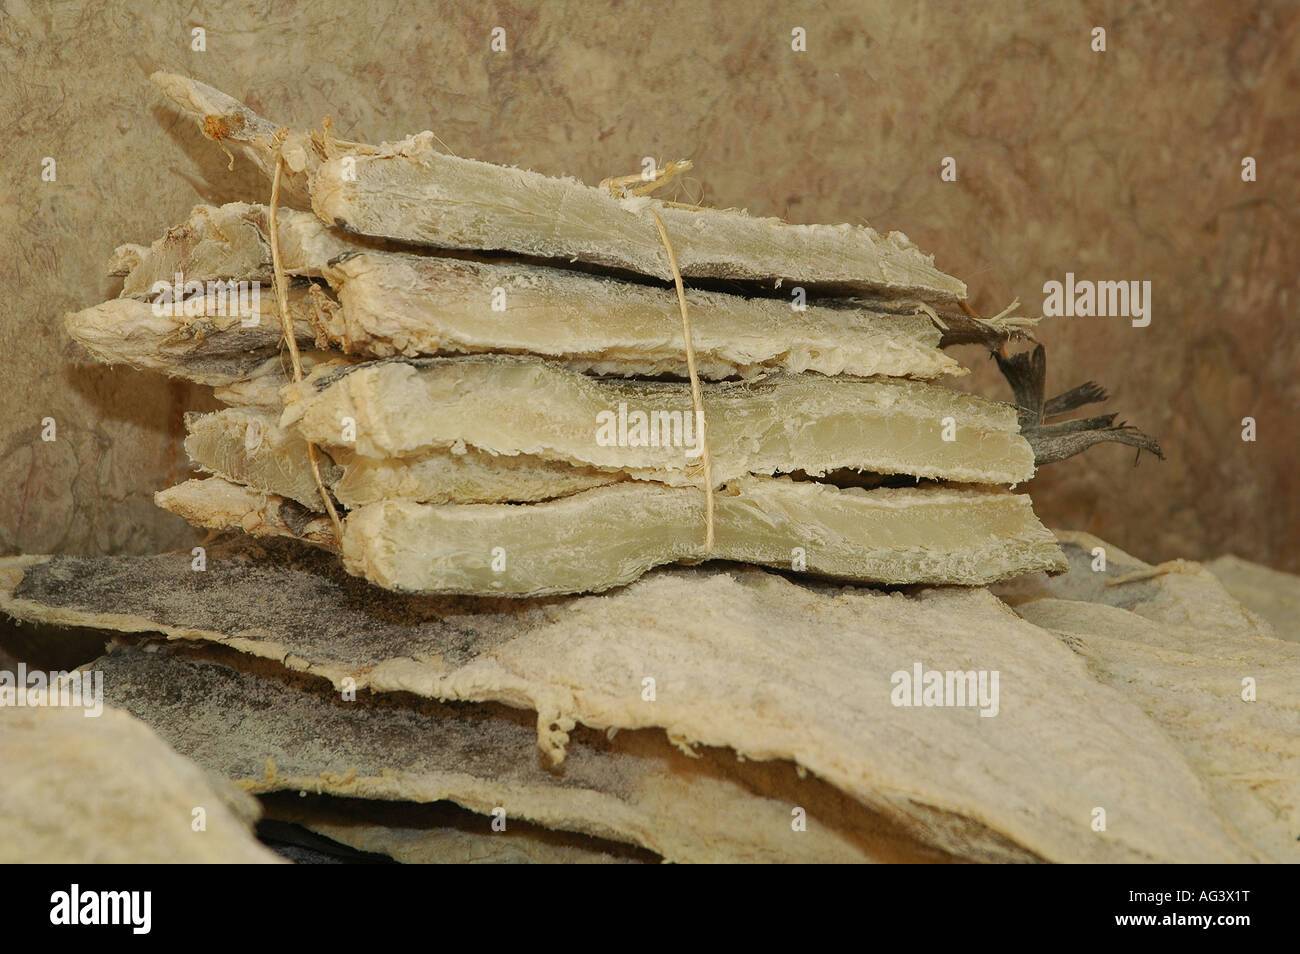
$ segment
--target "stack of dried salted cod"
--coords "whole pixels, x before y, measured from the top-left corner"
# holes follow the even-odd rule
[[[656,565],[718,558],[866,582],[982,584],[1063,564],[1055,540],[1035,518],[1028,497],[1005,489],[1034,476],[1035,460],[1013,408],[928,383],[962,370],[941,348],[943,336],[995,338],[1029,326],[1024,318],[982,323],[957,312],[966,289],[902,236],[849,226],[795,226],[734,211],[695,208],[440,153],[428,133],[376,147],[280,130],[225,95],[182,77],[153,77],[219,144],[236,146],[270,174],[284,203],[310,204],[314,213],[244,204],[202,208],[151,246],[119,248],[112,268],[124,277],[122,297],[68,317],[71,334],[101,359],[149,367],[214,385],[228,410],[190,418],[186,447],[197,466],[215,475],[158,493],[158,503],[203,527],[293,536],[341,552],[347,570],[391,590],[524,596],[600,591],[631,582]],[[294,352],[304,346],[302,381],[274,351],[282,328]],[[662,282],[683,276],[711,288],[675,291]],[[797,299],[767,297],[784,282]],[[276,283],[280,299],[253,291]]]
[[[994,404],[930,383],[962,371],[942,349],[955,341],[999,342],[1032,323],[963,316],[963,289],[902,238],[850,227],[795,227],[734,212],[693,209],[439,154],[426,136],[379,148],[279,130],[220,93],[178,77],[154,77],[214,138],[247,153],[278,183],[282,204],[203,207],[154,245],[119,248],[120,298],[69,317],[72,334],[97,356],[207,383],[227,408],[189,420],[188,453],[214,477],[162,492],[160,501],[201,525],[249,531],[209,544],[202,573],[186,554],[88,559],[28,556],[0,560],[0,610],[23,619],[117,632],[117,647],[91,666],[104,672],[107,700],[145,721],[182,754],[268,799],[271,812],[350,843],[422,859],[506,851],[498,817],[527,857],[692,861],[939,860],[1227,861],[1273,852],[1282,826],[1251,844],[1230,823],[1237,805],[1260,811],[1238,784],[1205,791],[1200,734],[1171,738],[1144,708],[1153,696],[1123,679],[1128,647],[1103,645],[1117,679],[1105,686],[1057,635],[1021,620],[978,585],[890,593],[749,567],[652,565],[724,557],[857,581],[975,583],[1063,566],[1057,545],[1010,486],[1081,441],[1079,426],[1054,418],[1101,397],[1095,386],[1044,401],[1042,359],[1005,359],[1019,407]],[[922,669],[971,675],[969,704],[920,709],[897,700],[897,678]],[[379,802],[470,813],[470,839],[375,813]],[[1296,710],[1287,696],[1252,711],[1267,729]],[[275,793],[350,799],[286,811]],[[1092,828],[1097,805],[1115,808],[1107,831]],[[785,297],[797,285],[810,296],[803,311]]]

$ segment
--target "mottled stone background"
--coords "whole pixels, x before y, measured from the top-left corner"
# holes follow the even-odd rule
[[[1130,449],[1108,446],[1046,469],[1030,488],[1047,524],[1092,531],[1149,560],[1233,553],[1300,572],[1297,419],[1300,409],[1300,338],[1296,317],[1300,161],[1300,8],[1289,2],[964,3],[918,2],[512,3],[249,2],[128,4],[3,0],[0,18],[0,350],[5,360],[0,392],[0,552],[146,552],[191,541],[195,533],[151,504],[151,492],[185,477],[182,411],[213,406],[208,394],[149,373],[77,365],[60,316],[117,293],[103,266],[119,242],[150,242],[197,203],[264,198],[267,189],[246,164],[228,174],[223,157],[172,112],[146,78],[156,68],[191,73],[286,124],[310,126],[329,113],[343,137],[378,141],[431,127],[458,154],[596,180],[638,170],[641,155],[696,160],[693,196],[799,222],[860,222],[903,231],[969,285],[974,306],[990,314],[1018,296],[1031,312],[1041,308],[1043,282],[1073,270],[1080,278],[1151,280],[1155,317],[1145,330],[1120,319],[1056,319],[1042,328],[1053,392],[1092,377],[1110,388],[1121,416],[1160,437],[1169,459],[1133,467]],[[967,386],[1000,399],[1010,395],[978,350],[960,355],[980,367]],[[506,27],[509,53],[489,52],[489,32]],[[58,420],[58,442],[36,439],[44,416]],[[1258,159],[1259,182],[1240,181],[1244,155]],[[958,182],[939,181],[942,157],[958,160]],[[57,183],[40,181],[41,157],[57,158]],[[1107,28],[1108,52],[1090,50],[1092,27]],[[1241,442],[1242,417],[1258,420],[1258,442]],[[792,27],[807,29],[808,52],[791,51]],[[189,50],[194,26],[206,29],[207,52]]]

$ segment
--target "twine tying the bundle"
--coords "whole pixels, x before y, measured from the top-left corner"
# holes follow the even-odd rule
[[[676,290],[682,322],[685,350],[693,407],[698,425],[701,454],[702,476],[705,492],[705,556],[712,554],[715,539],[714,516],[715,506],[711,459],[707,438],[707,424],[703,407],[702,393],[696,366],[690,318],[681,272],[664,222],[656,209],[649,207],[661,240],[666,251]],[[602,180],[601,186],[619,198],[648,196],[679,174],[690,169],[692,165],[688,159],[654,170],[653,178],[646,180],[641,174]],[[699,208],[676,203],[664,203],[678,208]],[[628,188],[635,183],[642,183],[637,188]]]
[[[274,284],[280,317],[282,333],[290,356],[295,384],[303,380],[302,366],[287,300],[286,281],[279,247],[277,211],[283,168],[282,137],[288,130],[280,130],[276,137],[277,144],[276,159],[268,215]],[[308,454],[311,471],[319,493],[333,525],[337,544],[342,547],[343,532],[341,521],[332,499],[325,486],[321,475],[317,450],[313,443],[307,442]]]

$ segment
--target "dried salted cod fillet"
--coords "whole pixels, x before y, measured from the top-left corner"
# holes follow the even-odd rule
[[[287,210],[279,216],[281,256],[286,274],[327,279],[343,299],[342,307],[323,302],[323,330],[346,351],[377,356],[488,352],[523,352],[551,356],[578,370],[625,375],[686,374],[678,301],[671,289],[613,280],[563,269],[517,263],[492,263],[373,250],[359,240],[340,237],[309,214]],[[693,338],[700,373],[706,377],[751,376],[765,369],[927,378],[966,372],[938,348],[939,328],[924,315],[810,306],[800,313],[784,301],[693,290],[688,295],[695,320]],[[235,203],[219,207],[201,206],[148,250],[123,245],[114,261],[127,270],[123,295],[145,294],[159,281],[171,283],[178,273],[196,280],[272,281],[266,207]],[[493,310],[496,289],[504,293],[505,311]]]
[[[342,552],[347,569],[387,588],[414,592],[522,595],[528,596],[603,590],[630,582],[658,564],[705,559],[702,539],[703,495],[697,489],[623,483],[528,507],[505,505],[431,506],[391,500],[355,510],[349,517]],[[778,479],[738,478],[716,500],[714,558],[787,568],[804,562],[813,575],[872,582],[981,584],[1038,569],[1055,568],[1060,560],[1055,540],[1035,519],[1028,496],[988,490],[928,488],[859,490]]]
[[[305,798],[295,795],[264,795],[267,817],[296,825],[359,851],[387,856],[403,864],[622,864],[658,861],[657,856],[631,846],[561,831],[550,830],[516,820],[509,823],[505,831],[487,831],[482,818],[448,803],[408,804],[313,797]]]
[[[173,283],[178,272],[187,280],[211,280],[262,281],[270,298],[272,274],[268,207],[259,204],[231,203],[220,206],[197,205],[185,222],[169,230],[148,248],[134,245],[120,246],[109,269],[125,273],[122,297],[148,296],[157,282]],[[366,245],[325,227],[310,213],[286,209],[278,210],[280,252],[286,274],[303,277],[322,278],[331,260],[366,249]]]
[[[938,856],[900,836],[895,828],[816,779],[799,779],[792,766],[747,766],[724,750],[696,760],[677,750],[658,732],[622,733],[611,741],[599,732],[581,732],[562,771],[549,771],[538,762],[530,715],[496,706],[447,706],[416,699],[406,705],[392,697],[343,703],[322,681],[296,678],[275,666],[255,665],[250,672],[207,659],[123,647],[94,663],[105,671],[106,697],[145,720],[176,749],[254,793],[295,791],[394,801],[452,801],[483,816],[504,808],[508,827],[511,819],[642,846],[672,862],[859,862],[877,860],[933,860]],[[793,832],[790,815],[796,806],[806,809],[808,831]],[[483,817],[482,831],[490,834],[492,817]]]
[[[523,457],[494,457],[478,451],[435,451],[420,459],[379,459],[362,457],[344,449],[333,450],[334,466],[322,468],[325,483],[340,504],[350,509],[388,499],[408,499],[421,504],[531,502],[559,497],[618,481],[618,475]],[[311,509],[324,509],[308,462],[306,442],[294,432],[278,426],[279,413],[259,408],[228,408],[212,414],[187,414],[185,449],[196,466],[233,482],[291,499]]]
[[[406,501],[386,501],[352,510],[345,521],[342,552],[347,570],[389,589],[424,593],[529,596],[601,591],[631,582],[656,565],[705,559],[702,536],[703,494],[697,490],[626,481],[537,504],[424,505]],[[803,569],[816,576],[893,584],[948,583],[975,585],[1061,565],[1055,538],[1036,520],[1028,497],[999,490],[931,488],[839,489],[825,484],[747,477],[734,482],[717,498],[715,559]],[[284,535],[326,544],[319,515],[302,515],[277,497],[211,478],[189,481],[155,494],[156,503],[201,527],[219,530],[240,528],[255,535]]]
[[[468,448],[463,454],[436,451],[417,459],[372,459],[337,449],[333,450],[344,471],[332,488],[338,501],[350,509],[389,500],[403,499],[426,504],[529,503],[565,496],[623,480],[622,475],[521,456],[495,457]]]
[[[99,361],[149,369],[208,385],[226,385],[253,372],[275,353],[282,335],[278,305],[268,287],[267,294],[247,297],[245,310],[234,298],[210,291],[181,307],[194,313],[175,315],[169,305],[156,308],[153,302],[132,298],[114,299],[65,316],[67,332]],[[315,340],[312,300],[307,287],[291,287],[288,299],[296,339],[307,345]]]
[[[345,350],[381,356],[487,352],[533,353],[554,358],[578,370],[613,375],[686,375],[678,301],[673,290],[607,279],[543,266],[495,264],[387,253],[362,253],[339,263],[329,274],[341,302],[328,329]],[[764,370],[923,377],[964,373],[956,361],[939,349],[940,331],[927,317],[887,315],[810,306],[795,312],[788,302],[693,290],[688,292],[697,366],[702,377],[752,376]],[[494,294],[502,295],[503,311],[492,308]]]
[[[286,142],[286,187],[296,198],[309,191],[313,208],[323,222],[360,233],[446,248],[504,250],[536,257],[580,260],[671,280],[672,273],[650,209],[662,215],[684,276],[805,282],[858,291],[915,297],[936,303],[965,298],[965,284],[943,273],[899,231],[881,236],[868,226],[793,225],[732,210],[685,210],[646,197],[623,200],[570,178],[557,178],[437,152],[431,131],[378,147],[326,141],[323,136],[292,135]],[[151,79],[176,103],[199,121],[207,137],[236,144],[266,173],[275,167],[274,126],[221,92],[181,76],[156,72]]]
[[[274,412],[261,409],[229,408],[219,412],[207,414],[187,413],[185,419],[187,434],[184,445],[191,462],[201,469],[255,490],[271,492],[290,499],[307,508],[324,512],[325,508],[309,464],[307,443],[295,434],[281,430]],[[321,473],[327,489],[337,482],[340,468],[327,458],[320,460]]]
[[[508,356],[475,356],[450,359],[394,359],[320,373],[290,390],[283,424],[324,447],[343,446],[369,457],[414,457],[436,447],[472,446],[494,454],[523,454],[622,472],[638,478],[677,485],[694,484],[699,449],[689,387],[683,383],[595,379],[539,359]],[[714,478],[718,485],[746,473],[769,474],[802,471],[815,475],[842,468],[980,483],[1016,483],[1034,475],[1033,451],[1019,433],[1014,408],[912,380],[772,374],[758,381],[708,384],[702,389]],[[355,421],[355,442],[343,442],[345,417]],[[944,440],[949,418],[954,440]]]
[[[1153,567],[1088,534],[1061,534],[1072,571],[1053,580],[1028,578],[1014,587],[1015,611],[1036,625],[1059,634],[1099,680],[1120,691],[1166,731],[1204,779],[1222,817],[1231,818],[1259,852],[1275,861],[1296,862],[1300,827],[1300,646],[1278,639],[1271,625],[1242,606],[1204,567],[1181,559]],[[1093,571],[1095,549],[1106,550],[1106,569]]]
[[[1300,642],[1300,576],[1280,571],[1230,555],[1225,555],[1203,564],[1233,596],[1253,612],[1269,621],[1279,637],[1294,642]]]
[[[898,231],[883,237],[867,226],[792,225],[773,218],[756,218],[738,210],[684,209],[647,197],[621,200],[571,178],[554,178],[532,172],[439,153],[429,132],[399,142],[383,144],[379,153],[323,161],[310,179],[313,210],[322,221],[354,232],[441,247],[464,249],[502,249],[540,258],[574,259],[671,280],[672,273],[650,209],[662,216],[683,276],[748,280],[783,280],[948,302],[966,297],[966,285],[934,268],[933,261]]]
[[[527,601],[422,597],[384,592],[346,575],[328,555],[286,543],[265,547],[242,541],[211,544],[206,573],[192,573],[188,552],[145,557],[19,557],[0,559],[0,608],[17,618],[217,642],[370,692],[403,692],[450,700],[497,701],[536,712],[544,750],[560,760],[574,722],[597,729],[662,726],[674,740],[730,747],[750,759],[789,759],[938,847],[970,860],[1005,860],[1025,851],[1052,861],[1243,860],[1253,858],[1167,735],[1118,691],[1098,684],[1062,640],[1020,619],[983,590],[940,588],[909,596],[854,587],[812,587],[754,568],[660,570],[608,595]],[[893,674],[917,668],[936,671],[999,671],[998,715],[981,718],[973,708],[895,706]],[[1107,830],[1091,830],[1094,807],[1108,806]],[[655,701],[643,698],[646,677],[655,679]]]
[[[157,492],[154,499],[158,506],[176,514],[196,526],[220,530],[237,529],[256,537],[288,537],[331,550],[337,550],[337,540],[331,521],[323,514],[308,510],[292,500],[254,490],[215,477],[201,480],[190,480],[174,487]]]
[[[226,781],[208,777],[199,767],[170,749],[148,727],[119,708],[106,707],[93,719],[80,707],[17,708],[10,704],[0,710],[0,787],[0,862],[7,864],[274,863],[280,860],[253,837],[248,796],[229,790]],[[204,809],[206,830],[198,835],[192,830],[195,807]]]

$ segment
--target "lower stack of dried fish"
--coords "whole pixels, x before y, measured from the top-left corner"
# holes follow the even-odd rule
[[[1062,535],[1071,571],[1052,580],[1036,573],[1004,591],[1005,604],[982,588],[929,588],[907,596],[863,587],[812,587],[760,569],[660,568],[609,594],[545,600],[430,597],[389,593],[344,574],[329,555],[283,541],[214,544],[205,573],[193,571],[188,553],[140,557],[17,557],[0,559],[0,610],[23,620],[96,628],[117,634],[118,647],[86,668],[103,672],[106,702],[144,720],[176,750],[264,799],[266,813],[359,849],[409,860],[934,861],[1191,862],[1294,861],[1300,825],[1300,648],[1236,601],[1202,567],[1182,561],[1151,568],[1095,537]],[[919,664],[924,674],[985,671],[999,677],[957,706],[944,695],[897,698]],[[0,820],[13,811],[37,820],[52,788],[25,802],[12,788],[34,774],[14,771],[0,781]],[[190,801],[157,812],[155,824],[189,830]],[[21,726],[0,735],[6,765],[28,750]],[[65,756],[60,745],[40,752],[45,774]],[[93,847],[114,829],[107,820],[79,844]],[[1093,570],[1099,546],[1108,554],[1106,570]],[[85,773],[65,792],[86,794]],[[140,765],[141,785],[161,785]]]
[[[1244,836],[1225,820],[1250,797],[1231,785],[1208,796],[1190,766],[1209,737],[1172,743],[1144,698],[1087,669],[1054,634],[1017,618],[982,585],[1068,566],[1063,552],[1015,487],[1048,461],[1103,439],[1156,447],[1109,417],[1061,424],[1049,420],[1105,396],[1091,384],[1044,402],[1042,355],[1000,356],[1018,406],[999,404],[934,383],[963,370],[942,348],[958,341],[1002,345],[1032,321],[969,318],[959,306],[966,290],[900,235],[844,226],[801,226],[661,201],[627,182],[600,189],[437,153],[428,134],[376,147],[280,129],[214,89],[161,73],[153,78],[223,147],[236,147],[268,173],[283,204],[203,206],[152,246],[123,245],[113,260],[122,296],[67,317],[71,335],[97,357],[210,384],[226,409],[187,418],[186,452],[208,476],[159,492],[157,502],[201,527],[240,533],[192,555],[82,560],[30,557],[0,563],[0,608],[21,618],[134,633],[100,661],[109,702],[135,713],[181,752],[267,798],[272,813],[359,849],[417,860],[1238,860],[1272,856],[1275,831]],[[929,670],[960,674],[963,702],[931,702]],[[270,794],[299,791],[355,801],[279,803]],[[845,583],[965,585],[888,593]],[[1099,837],[1095,806],[1116,806],[1117,824]]]

